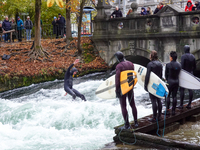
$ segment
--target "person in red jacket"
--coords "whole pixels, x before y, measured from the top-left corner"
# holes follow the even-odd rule
[[[185,11],[192,11],[192,9],[194,5],[193,5],[191,0],[188,0],[187,4],[185,8]]]

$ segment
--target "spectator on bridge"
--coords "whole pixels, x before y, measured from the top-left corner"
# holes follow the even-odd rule
[[[157,8],[155,9],[154,14],[158,13],[158,12],[160,9],[160,5],[157,5]]]
[[[200,2],[199,1],[195,1],[195,3],[193,7],[192,6],[192,11],[199,10],[200,10]]]
[[[116,10],[111,14],[111,18],[114,18],[123,17],[122,14],[121,10],[117,7],[119,6],[116,6]]]
[[[0,22],[0,42],[1,40],[1,35],[4,41],[4,39],[5,35],[1,33],[5,32],[4,31],[4,29],[2,27],[2,22]]]
[[[128,13],[127,13],[126,17],[128,17],[132,11],[132,9],[129,9]]]
[[[192,11],[192,9],[194,5],[193,5],[191,0],[188,0],[187,4],[185,8],[185,11]]]
[[[17,23],[17,29],[18,37],[18,41],[21,42],[22,40],[22,34],[23,26],[23,22],[18,15],[17,20],[18,18]]]
[[[164,5],[161,1],[159,4],[160,8],[159,7],[160,11],[164,6]]]
[[[15,21],[13,17],[10,23],[11,23],[11,29],[16,31],[12,32],[12,39],[14,43],[14,39],[18,38],[17,37],[17,26]]]
[[[33,25],[32,21],[31,21],[29,16],[27,16],[27,20],[24,22],[24,26],[26,30],[26,35],[27,41],[31,40],[31,31],[33,27]]]
[[[61,38],[65,37],[64,36],[64,29],[65,23],[65,19],[59,12],[58,16],[59,15],[57,22],[58,23],[59,33],[61,34]]]
[[[11,29],[11,23],[9,21],[7,16],[6,16],[4,21],[2,25],[3,29],[6,31],[12,30]],[[5,36],[5,42],[8,42],[8,39],[10,39],[10,33],[6,33]]]
[[[153,15],[153,13],[151,7],[148,6],[147,9],[147,15]]]
[[[158,13],[158,11],[162,9],[164,6],[164,5],[161,1],[157,6],[157,7],[154,12],[154,14]]]
[[[53,30],[53,34],[56,34],[56,40],[58,37],[58,27],[57,18],[55,16],[53,22],[52,20]]]
[[[145,8],[143,7],[141,8],[141,12],[140,16],[147,15],[147,12]]]

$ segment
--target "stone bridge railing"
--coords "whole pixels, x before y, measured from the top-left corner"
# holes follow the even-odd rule
[[[111,14],[109,5],[103,4],[97,8],[98,13],[94,23],[94,28],[93,39],[102,57],[106,62],[110,64],[112,58],[115,52],[117,51],[126,49],[131,51],[130,44],[134,45],[133,49],[144,50],[149,51],[154,50],[158,51],[159,58],[164,62],[169,62],[169,55],[170,51],[177,51],[179,60],[184,51],[183,50],[183,46],[187,44],[191,46],[191,53],[200,49],[200,22],[199,24],[200,16],[200,11],[184,12],[183,9],[175,5],[168,5],[161,9],[156,15],[142,16],[138,16],[134,13],[137,8],[137,4],[133,3],[131,6],[133,10],[129,17],[117,18],[110,18],[110,14]],[[198,60],[200,57],[199,55],[195,55]]]

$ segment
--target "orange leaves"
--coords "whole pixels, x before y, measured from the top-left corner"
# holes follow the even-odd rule
[[[64,5],[62,0],[56,0],[56,3],[59,7],[63,8]]]
[[[47,7],[52,7],[54,3],[54,1],[56,1],[56,3],[59,7],[63,8],[64,4],[62,0],[51,0],[47,0]]]
[[[54,3],[54,0],[47,0],[47,7],[52,7]]]

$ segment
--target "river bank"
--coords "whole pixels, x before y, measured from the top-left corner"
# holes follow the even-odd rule
[[[1,59],[4,54],[12,56],[8,60],[4,60],[0,59],[0,92],[10,90],[16,88],[30,85],[34,83],[38,83],[47,81],[51,81],[57,79],[64,79],[64,74],[70,64],[72,64],[77,57],[77,48],[76,50],[77,39],[73,39],[70,44],[67,48],[65,48],[66,44],[63,39],[47,39],[41,41],[42,47],[49,53],[48,58],[39,58],[33,61],[28,61],[29,57],[28,54],[31,50],[32,42],[10,43],[0,43],[0,55]],[[82,38],[81,42],[83,50],[82,58],[82,62],[75,65],[79,72],[75,77],[84,75],[95,72],[107,71],[108,67],[104,60],[99,56],[98,51],[95,51],[94,46],[89,38]]]

